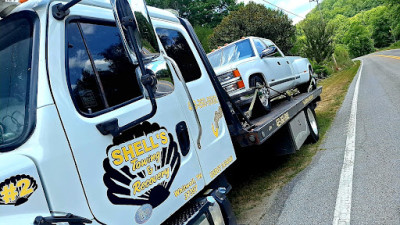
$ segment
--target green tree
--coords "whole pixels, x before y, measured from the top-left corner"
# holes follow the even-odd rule
[[[389,16],[387,12],[388,8],[383,6],[377,8],[376,12],[372,15],[369,21],[372,27],[372,38],[374,41],[375,47],[380,48],[388,46],[392,43],[393,39],[392,40],[391,29],[391,25]]]
[[[189,20],[191,24],[195,26],[198,25],[212,28],[218,25],[224,17],[230,13],[231,11],[236,10],[242,6],[243,6],[243,3],[237,5],[235,0],[147,0],[147,4],[150,6],[153,6],[164,9],[172,9],[177,10],[180,16]]]
[[[333,45],[333,27],[331,26],[323,19],[317,14],[307,19],[303,25],[303,30],[305,37],[305,45],[304,50],[307,57],[313,59],[319,64],[330,57],[334,50]]]
[[[345,33],[346,33],[348,28],[350,25],[350,19],[347,17],[340,14],[339,14],[335,16],[335,18],[329,21],[328,24],[334,28],[334,36],[333,38],[334,44],[344,44],[344,41],[343,41]]]
[[[194,29],[203,47],[206,52],[207,53],[211,51],[209,42],[209,38],[212,33],[213,33],[213,29],[208,27],[205,27],[197,25],[197,26],[194,27]]]
[[[350,26],[344,37],[344,41],[347,46],[348,46],[350,53],[350,54],[353,58],[356,57],[371,53],[374,49],[374,44],[372,39],[371,38],[371,34],[366,27],[362,25],[359,21],[353,21]]]
[[[295,28],[292,24],[292,22],[287,15],[280,11],[269,9],[262,5],[251,2],[250,3],[236,11],[232,12],[226,17],[222,21],[214,30],[214,31],[210,38],[210,46],[213,48],[239,39],[244,36],[256,36],[270,39],[276,43],[286,54],[293,46],[293,40],[295,37]]]

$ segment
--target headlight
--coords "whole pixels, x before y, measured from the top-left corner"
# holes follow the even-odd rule
[[[236,90],[244,88],[244,83],[241,77],[239,70],[235,69],[235,70],[227,72],[223,74],[218,76],[218,79],[223,87],[228,93],[236,91]]]

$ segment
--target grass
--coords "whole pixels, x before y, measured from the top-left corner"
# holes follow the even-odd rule
[[[319,146],[332,123],[335,117],[337,111],[340,107],[344,99],[350,84],[356,74],[359,67],[360,63],[356,62],[353,66],[348,69],[338,72],[319,82],[319,86],[323,86],[323,91],[321,95],[322,100],[318,105],[316,111],[320,132],[320,141],[312,145],[305,145],[296,154],[280,157],[276,157],[269,153],[267,144],[259,147],[246,149],[240,149],[237,153],[238,159],[232,167],[227,171],[228,179],[234,188],[229,195],[234,211],[238,219],[239,224],[255,223],[262,217],[265,210],[259,208],[266,205],[265,199],[277,190],[281,188],[310,164],[314,155],[320,150]]]
[[[382,51],[395,49],[399,49],[400,47],[400,41],[398,41],[392,44],[388,47],[382,48],[383,49],[378,49],[378,51]]]

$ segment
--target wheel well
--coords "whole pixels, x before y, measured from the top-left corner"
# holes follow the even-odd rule
[[[251,86],[250,83],[250,82],[253,78],[254,77],[258,77],[262,79],[266,84],[268,82],[266,80],[263,75],[264,74],[258,73],[254,74],[253,74],[249,76],[249,88]]]

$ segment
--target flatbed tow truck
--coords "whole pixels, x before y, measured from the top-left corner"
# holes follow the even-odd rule
[[[236,152],[246,147],[268,143],[266,150],[282,154],[293,154],[308,139],[314,142],[318,140],[318,129],[314,111],[322,91],[320,87],[287,100],[275,101],[270,113],[250,120],[222,88],[190,22],[166,11],[146,6],[142,0],[93,0],[58,1],[54,0],[30,0],[18,6],[0,1],[0,63],[0,225],[31,224],[37,225],[70,224],[237,224],[226,195],[231,188],[223,172],[236,161]],[[193,71],[199,71],[196,77]]]

